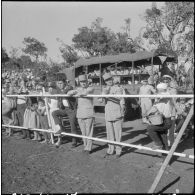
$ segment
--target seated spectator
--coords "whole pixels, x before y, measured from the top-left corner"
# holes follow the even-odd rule
[[[125,68],[124,73],[124,75],[129,75],[129,71],[128,68]]]
[[[97,67],[94,71],[95,75],[99,77],[100,75],[100,71]]]
[[[28,82],[27,87],[28,91],[32,91],[33,90],[32,85],[30,82]]]
[[[121,75],[121,67],[117,67],[117,75]]]
[[[124,67],[121,67],[121,75],[124,75]]]
[[[116,74],[116,69],[113,67],[111,67],[111,72],[110,70],[111,74],[112,75],[116,75],[117,73]]]
[[[128,80],[128,84],[131,85],[132,84],[131,80]]]
[[[113,79],[113,83],[116,84],[120,84],[121,83],[121,79],[120,76],[114,76]]]

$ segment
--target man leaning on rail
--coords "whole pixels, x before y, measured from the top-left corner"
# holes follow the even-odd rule
[[[77,134],[76,128],[77,124],[76,115],[76,109],[77,105],[76,98],[72,97],[60,97],[59,96],[58,101],[59,110],[52,112],[52,115],[57,128],[58,128],[58,133],[59,133],[63,130],[61,118],[67,116],[69,120],[71,128],[71,133],[76,134]],[[68,91],[73,90],[73,87],[69,85],[66,85],[66,84],[65,80],[61,79],[58,80],[59,94],[67,94]],[[76,147],[77,146],[78,138],[73,137],[72,140],[72,147]],[[61,138],[60,138],[56,145],[58,148],[61,144]]]

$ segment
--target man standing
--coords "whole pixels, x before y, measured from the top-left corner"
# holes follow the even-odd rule
[[[107,139],[111,141],[115,141],[119,142],[121,141],[122,133],[122,126],[124,114],[124,109],[125,103],[124,98],[116,98],[110,97],[112,98],[106,98],[105,101],[106,105],[105,106],[105,117],[106,123]],[[124,89],[117,84],[118,83],[113,84],[113,79],[111,75],[111,73],[106,73],[102,76],[106,84],[106,86],[103,90],[102,94],[116,94],[121,95],[119,94],[124,94]],[[121,154],[122,148],[121,146],[116,146],[112,144],[108,144],[108,149],[106,154],[105,157],[107,157],[114,154],[115,150],[116,152],[116,158],[119,158]],[[102,101],[102,99],[99,100]]]
[[[76,98],[72,97],[60,97],[59,99],[58,97],[58,102],[59,110],[53,111],[52,114],[55,123],[57,128],[58,128],[59,132],[62,131],[62,123],[60,118],[63,117],[68,116],[71,128],[71,133],[76,134],[77,134],[76,127],[77,122],[76,119],[76,108],[77,104],[76,102]],[[67,94],[68,91],[73,90],[73,87],[69,85],[66,85],[65,80],[61,79],[59,79],[58,84],[57,82],[59,89],[59,94]],[[72,140],[72,147],[76,147],[77,145],[77,138],[73,137]],[[58,148],[60,144],[61,146],[61,139],[59,139],[58,143],[56,145]]]
[[[93,94],[94,90],[94,88],[89,86],[88,83],[86,75],[80,75],[79,78],[80,87],[75,90],[70,91],[69,90],[68,95],[78,97],[78,103],[77,116],[79,125],[83,136],[93,137],[94,123],[94,113],[93,98],[89,97],[84,97],[89,94]],[[83,137],[84,147],[84,152],[89,155],[92,148],[92,140],[84,138]]]

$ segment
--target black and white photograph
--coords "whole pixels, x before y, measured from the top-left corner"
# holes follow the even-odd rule
[[[184,1],[88,1],[1,1],[1,194],[90,194],[123,193],[132,194],[139,193],[143,194],[166,193],[173,194],[194,193],[194,2]]]

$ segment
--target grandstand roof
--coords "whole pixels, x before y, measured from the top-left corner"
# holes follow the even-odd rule
[[[98,57],[92,57],[87,59],[85,58],[81,58],[75,63],[75,67],[77,68],[81,66],[87,66],[96,64],[111,63],[117,63],[125,61],[136,61],[141,60],[148,59],[152,57],[157,56],[157,54],[153,52],[143,51],[138,51],[140,52],[132,53],[123,53],[116,55],[109,55]]]

